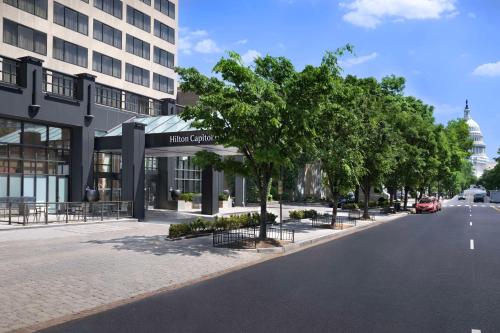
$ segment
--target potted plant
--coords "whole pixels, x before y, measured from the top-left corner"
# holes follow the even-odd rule
[[[219,208],[231,208],[232,206],[232,200],[229,194],[229,192],[228,190],[224,190],[225,193],[219,194]]]

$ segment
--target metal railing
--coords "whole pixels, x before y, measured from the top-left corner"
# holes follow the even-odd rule
[[[215,230],[213,233],[213,247],[230,248],[256,248],[258,237],[259,226],[255,226],[253,227],[240,228],[225,230]],[[266,231],[267,239],[274,239],[276,240],[294,242],[295,231],[292,229],[281,228],[268,225]]]
[[[161,114],[161,102],[157,100],[141,95],[101,84],[96,84],[95,103],[102,105],[107,106],[140,114],[155,116]]]
[[[42,223],[47,224],[57,222],[61,222],[65,223],[74,222],[100,221],[113,219],[130,218],[133,216],[133,203],[130,201],[118,201],[102,202],[43,202],[39,203],[33,202],[4,202],[0,203],[0,222],[8,222],[8,224],[16,223],[24,225],[34,223]]]
[[[325,214],[321,215],[316,215],[318,216],[312,218],[311,220],[311,224],[313,228],[318,228],[330,226],[332,225],[332,215],[328,214]],[[335,227],[342,229],[344,228],[344,224],[355,226],[357,225],[357,219],[354,219],[348,216],[343,216],[337,215],[335,219],[335,224],[334,222]]]
[[[0,58],[0,81],[6,83],[16,85],[18,84],[18,80],[19,62],[15,60],[6,58]]]
[[[50,93],[56,95],[63,96],[68,98],[75,99],[76,95],[76,78],[72,76],[49,70],[45,69],[43,71],[43,92]]]

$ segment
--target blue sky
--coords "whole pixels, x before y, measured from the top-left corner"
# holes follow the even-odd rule
[[[494,157],[500,145],[500,112],[497,112],[500,93],[500,1],[495,0],[253,0],[179,0],[179,66],[194,66],[208,75],[216,62],[229,50],[238,51],[249,63],[255,55],[287,56],[299,70],[307,64],[318,64],[326,50],[333,50],[349,42],[355,46],[356,56],[343,59],[345,72],[365,77],[372,76],[379,78],[392,74],[404,76],[407,80],[407,94],[413,95],[434,106],[436,120],[443,123],[463,115],[465,99],[469,99],[472,117],[479,123],[484,134],[489,156]]]

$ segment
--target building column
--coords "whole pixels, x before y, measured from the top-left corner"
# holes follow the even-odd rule
[[[234,193],[235,199],[235,206],[240,207],[245,207],[246,205],[246,181],[245,177],[236,174],[235,179],[235,195]]]
[[[138,219],[139,221],[143,221],[145,217],[145,165],[145,128],[144,124],[132,122],[122,124],[122,173],[121,177],[122,197],[123,201],[133,201],[133,217]]]
[[[94,151],[95,127],[92,114],[92,108],[94,104],[95,82],[95,76],[87,74],[78,74],[76,99],[86,106],[86,112],[84,116],[83,126],[79,127],[73,128],[71,134],[71,168],[70,175],[71,183],[69,196],[71,201],[76,202],[82,202],[85,198],[85,190],[87,186],[93,187],[94,179],[93,157]]]
[[[202,182],[201,186],[202,196],[202,214],[207,215],[213,215],[219,213],[218,192],[217,188],[218,182],[218,177],[217,172],[210,165],[202,170]]]
[[[238,207],[245,207],[246,205],[246,178],[242,176],[237,174],[236,176],[235,174],[235,190],[234,197],[235,206]],[[236,160],[241,161],[243,161],[244,156],[238,156],[237,155]]]
[[[82,202],[85,198],[85,190],[87,186],[93,187],[93,163],[94,141],[95,130],[93,126],[86,126],[72,129],[71,136],[71,154],[70,158],[71,162],[70,166],[70,182],[71,184],[69,196],[71,202]]]

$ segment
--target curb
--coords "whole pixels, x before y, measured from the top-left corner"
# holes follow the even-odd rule
[[[107,223],[126,222],[138,222],[138,220],[136,219],[122,219],[118,220],[106,220],[102,221],[80,222],[73,223],[55,224],[49,224],[25,226],[17,226],[10,228],[0,228],[0,232],[15,231],[15,230],[32,229],[50,228],[61,227],[66,227],[73,226],[86,225],[103,224]]]

